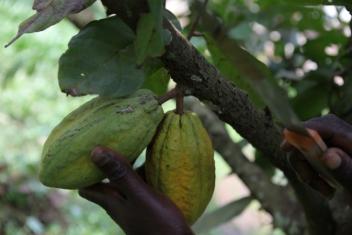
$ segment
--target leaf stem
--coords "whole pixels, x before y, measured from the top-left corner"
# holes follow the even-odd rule
[[[194,36],[195,36],[196,32],[195,32],[200,20],[202,14],[205,12],[207,4],[208,4],[208,0],[204,0],[202,7],[198,13],[194,21],[191,26],[191,28],[187,36],[188,41],[189,40]]]
[[[184,95],[183,88],[178,85],[176,87],[177,92],[176,99],[176,113],[180,115],[182,115],[184,112]]]
[[[157,97],[157,100],[160,105],[166,102],[171,99],[176,97],[177,95],[177,89],[175,88],[171,90],[164,94],[164,95]]]

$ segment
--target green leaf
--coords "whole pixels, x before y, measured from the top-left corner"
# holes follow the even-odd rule
[[[166,19],[167,19],[180,31],[182,31],[182,27],[181,24],[176,16],[170,11],[166,9],[165,8],[163,15]]]
[[[165,93],[167,91],[169,80],[170,82],[170,76],[167,70],[163,67],[163,63],[158,59],[149,59],[151,60],[146,60],[143,64],[143,68],[146,74],[146,78],[142,87],[148,89],[152,91],[157,95],[161,95]]]
[[[248,51],[244,49],[233,39],[229,37],[228,32],[226,28],[219,28],[219,23],[216,17],[209,14],[202,14],[202,21],[203,27],[207,32],[207,37],[212,39],[219,50],[238,72],[238,74],[250,84],[252,89],[256,91],[261,98],[270,109],[273,114],[280,122],[282,124],[288,127],[300,127],[300,121],[290,105],[286,92],[280,87],[267,66],[252,55]]]
[[[316,116],[320,116],[323,110],[328,107],[328,96],[330,88],[324,83],[310,82],[307,77],[306,80],[301,81],[298,85],[298,93],[296,97],[294,97],[291,101],[292,106],[297,114],[301,120],[307,120]]]
[[[143,62],[148,55],[149,46],[152,42],[152,37],[154,29],[155,23],[154,18],[152,14],[144,14],[140,19],[138,23],[137,30],[137,34],[135,42],[135,50],[137,58],[137,63],[140,64]]]
[[[160,32],[155,31],[153,32],[151,40],[149,46],[148,55],[151,57],[158,57],[164,54],[165,52],[165,47],[167,39],[169,35],[167,30],[162,29],[161,34],[158,33]]]
[[[145,81],[142,87],[148,89],[152,91],[157,95],[161,95],[167,92],[168,84],[170,80],[170,76],[167,70],[163,67],[161,67],[145,79]]]
[[[246,21],[245,21],[243,22],[242,22],[235,27],[230,30],[229,33],[230,37],[236,39],[236,40],[240,40],[244,41],[249,39],[252,33],[252,29],[250,23]]]
[[[351,119],[352,111],[352,101],[351,103],[352,97],[352,76],[346,76],[344,79],[344,85],[340,87],[335,89],[335,91],[332,95],[331,100],[331,110],[337,115],[346,119],[351,122],[352,118]]]
[[[6,87],[10,81],[14,79],[17,72],[23,67],[26,62],[25,60],[20,57],[18,60],[13,63],[9,69],[4,71],[3,79],[2,81],[0,80],[2,89],[3,88],[7,88]]]
[[[296,6],[306,6],[325,5],[340,5],[351,6],[351,4],[350,0],[297,0],[293,1],[283,0],[260,0],[267,4],[272,4],[270,5],[272,8],[273,4],[282,4]]]
[[[73,13],[77,13],[86,8],[95,2],[97,0],[35,0],[33,4],[33,9],[38,12],[20,24],[19,29],[17,35],[5,46],[7,47],[13,43],[25,33],[30,33],[42,31],[55,24],[59,22],[68,15]]]
[[[162,27],[163,13],[163,0],[148,0],[149,7],[157,26],[157,30],[161,31]]]
[[[219,49],[216,45],[216,43],[212,38],[208,37],[206,37],[206,38],[208,49],[212,57],[212,60],[214,64],[221,72],[224,77],[233,82],[236,86],[245,91],[246,91],[249,96],[249,97],[254,104],[259,108],[263,108],[265,104],[261,98],[255,90],[253,89],[251,85],[245,77],[240,75],[239,71],[236,68],[224,55]]]
[[[327,55],[324,49],[329,46],[333,44],[334,44],[338,45],[342,47],[348,43],[348,37],[345,37],[342,33],[341,35],[341,31],[336,29],[337,30],[331,30],[323,32],[316,38],[311,40],[308,40],[306,44],[303,46],[304,54],[312,60],[315,61],[321,61],[321,57],[326,59],[332,56]],[[322,62],[321,66],[324,65]]]
[[[153,0],[154,1],[148,1],[151,12],[143,15],[140,18],[137,27],[137,34],[135,42],[135,50],[137,57],[137,63],[142,64],[144,60],[148,57],[157,57],[162,55],[165,51],[165,46],[169,39],[170,35],[168,31],[164,30],[162,26],[163,14],[164,11],[162,1],[158,0],[157,1]]]
[[[81,31],[70,41],[68,50],[61,57],[59,63],[59,84],[62,91],[74,96],[78,96],[88,94],[97,94],[105,96],[114,96],[119,97],[129,95],[139,88],[144,83],[145,73],[142,67],[137,66],[132,44],[135,37],[133,31],[121,20],[116,16],[91,23]]]
[[[198,221],[197,221],[195,225],[193,225],[192,230],[196,232],[196,234],[200,233],[207,232],[226,222],[242,213],[246,208],[252,201],[252,197],[245,197],[238,200],[232,202],[218,209],[213,212],[207,214]]]
[[[273,177],[275,174],[276,168],[272,165],[270,161],[268,161],[268,157],[265,156],[260,150],[256,149],[255,148],[254,163],[257,164],[269,177]]]
[[[135,43],[135,49],[137,57],[137,63],[140,64],[144,61],[146,57],[154,55],[157,56],[162,55],[164,52],[164,48],[163,41],[157,40],[159,39],[155,29],[155,23],[156,23],[152,14],[145,14],[139,19],[137,29],[137,35]]]

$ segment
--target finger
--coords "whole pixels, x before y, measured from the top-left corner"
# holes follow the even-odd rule
[[[344,149],[348,153],[352,155],[352,126],[346,122],[340,119],[336,115],[330,114],[323,117],[315,118],[311,119],[305,123],[305,127],[312,129],[317,130],[326,143],[330,146],[338,147]]]
[[[132,196],[139,195],[143,189],[144,190],[146,186],[142,179],[134,172],[131,166],[124,157],[117,153],[107,148],[102,147],[98,147],[93,150],[92,155],[92,160],[96,165],[109,179],[111,183],[116,186],[122,196]]]
[[[318,176],[317,177],[312,179],[308,184],[311,187],[317,191],[322,195],[326,197],[327,199],[331,199],[334,195],[335,191],[335,189],[328,184],[325,180]]]
[[[352,160],[350,156],[342,150],[337,148],[331,148],[326,151],[326,152],[323,157],[323,161],[327,168],[329,168],[338,181],[347,189],[351,192],[352,192]]]
[[[293,151],[289,156],[289,162],[292,167],[295,171],[299,179],[304,183],[308,185],[314,189],[319,192],[324,196],[331,199],[334,194],[334,189],[326,182],[319,175],[309,164],[304,158],[302,154],[297,151]]]
[[[107,148],[100,147],[96,147],[92,152],[91,157],[92,160],[95,164],[107,177],[112,182],[118,181],[123,178],[125,177],[128,172],[128,169],[132,171],[131,167],[127,161],[119,154]]]
[[[120,201],[121,197],[117,191],[115,191],[105,184],[101,183],[99,183],[88,187],[82,188],[78,191],[80,196],[88,200],[101,206],[106,209],[109,207],[109,203],[112,200],[116,201]]]
[[[289,154],[288,159],[291,166],[295,171],[298,175],[301,181],[306,182],[308,182],[317,175],[317,174],[308,163],[304,158],[302,154],[296,150],[294,150]]]
[[[333,114],[328,114],[330,115],[325,115],[327,116],[313,118],[305,122],[304,124],[307,128],[311,128],[317,130],[324,139],[328,139],[332,137],[333,133],[338,131],[339,132],[344,130],[342,129],[352,129],[350,128],[348,123],[346,123]],[[345,128],[341,128],[341,126],[343,127]]]
[[[288,141],[284,139],[281,143],[280,146],[281,149],[285,152],[290,152],[294,150],[295,149]]]
[[[139,177],[145,181],[146,181],[145,172],[145,166],[144,164],[136,169],[136,173],[140,176]]]

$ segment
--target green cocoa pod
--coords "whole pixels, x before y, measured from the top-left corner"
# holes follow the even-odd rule
[[[166,114],[162,123],[160,124],[159,129],[151,144],[147,147],[147,156],[145,166],[145,170],[147,182],[157,190],[167,196],[180,208],[189,224],[193,224],[205,210],[213,194],[215,183],[215,169],[213,156],[214,152],[211,141],[199,118],[195,113],[187,112],[182,115],[177,114],[172,111]]]
[[[156,100],[152,92],[148,90],[140,90],[126,98],[111,98],[97,97],[84,104],[64,118],[53,130],[46,141],[43,148],[41,165],[39,174],[39,178],[42,183],[47,186],[68,189],[75,189],[87,186],[101,181],[104,177],[102,173],[94,165],[90,159],[90,153],[97,146],[105,146],[120,153],[131,161],[135,160],[151,140],[156,131],[157,127],[163,116],[163,112],[161,107]]]

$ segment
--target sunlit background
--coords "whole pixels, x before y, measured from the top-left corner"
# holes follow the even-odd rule
[[[68,97],[60,92],[57,81],[57,63],[60,56],[66,49],[69,40],[78,31],[69,21],[65,20],[55,26],[41,33],[26,35],[9,48],[0,48],[0,234],[20,235],[29,234],[39,235],[43,234],[52,235],[60,234],[75,235],[108,235],[122,233],[101,208],[90,203],[79,197],[75,191],[49,189],[41,185],[36,178],[43,143],[53,127],[68,113],[91,97],[76,98]],[[308,9],[280,14],[273,9],[265,15],[255,0],[237,1],[213,0],[211,6],[230,23],[235,21],[234,15],[242,9],[245,20],[235,24],[230,32],[233,38],[244,41],[244,45],[263,62],[271,66],[276,72],[277,77],[295,80],[303,79],[309,72],[315,71],[338,55],[342,45],[351,34],[348,24],[352,18],[346,9],[331,6],[322,8]],[[261,210],[259,203],[253,202],[242,214],[223,225],[207,233],[212,234],[246,235],[283,234],[271,227],[271,217]],[[220,156],[216,155],[217,180],[216,189],[208,211],[211,211],[236,199],[249,195],[249,191],[233,173]],[[30,0],[0,0],[0,46],[6,44],[15,34],[19,23],[32,14]],[[315,61],[299,55],[299,49],[319,36],[314,24],[310,30],[305,21],[309,14],[324,22],[323,29],[342,32],[340,36],[332,39],[319,53],[329,56],[325,61]],[[178,16],[183,26],[188,26],[190,20],[189,15],[191,11],[189,1],[167,0],[167,8]],[[290,22],[298,22],[289,32],[284,28],[275,28],[275,19],[268,19],[269,23],[260,21],[271,14],[275,15],[278,21],[287,16]],[[197,37],[191,41],[207,58],[211,60],[204,41]],[[97,3],[90,9],[98,19],[105,14],[102,7]],[[249,159],[254,159],[254,150],[248,144],[244,150]],[[279,183],[286,183],[279,171],[274,173],[272,179]],[[343,85],[344,81],[341,76],[334,76],[334,80],[337,85]],[[235,141],[241,141],[240,137],[230,128],[228,129]],[[173,109],[173,102],[168,102],[164,109]],[[289,91],[289,95],[294,96],[296,92],[294,89]],[[271,29],[264,25],[272,25]],[[235,8],[238,1],[239,9]],[[292,59],[293,63],[285,62]]]

